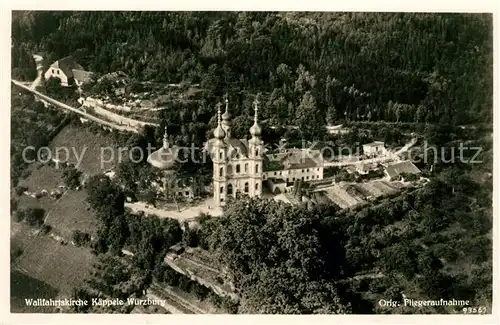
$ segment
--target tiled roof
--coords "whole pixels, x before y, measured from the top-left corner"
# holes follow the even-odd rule
[[[93,73],[91,72],[77,69],[73,69],[72,72],[75,80],[77,80],[81,82],[87,82],[90,80]]]
[[[304,150],[296,149],[298,150],[291,150],[285,153],[270,154],[266,155],[265,160],[266,164],[264,165],[267,170],[266,171],[278,170],[280,169],[284,170],[295,169],[312,168],[320,166],[323,166],[323,160],[320,152],[316,150],[312,150],[308,152]]]
[[[51,67],[61,69],[65,75],[69,78],[73,77],[73,69],[80,70],[84,71],[84,68],[75,61],[73,57],[69,56],[66,57],[55,62],[51,65]]]
[[[389,177],[393,178],[405,173],[410,174],[417,174],[421,172],[411,161],[407,160],[405,161],[387,166],[386,171],[389,176]]]
[[[383,146],[384,144],[384,142],[379,141],[375,141],[367,144],[363,144],[363,146],[371,146],[369,147]]]

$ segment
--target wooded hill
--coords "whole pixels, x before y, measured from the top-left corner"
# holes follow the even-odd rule
[[[334,122],[345,119],[462,124],[492,121],[492,18],[491,14],[408,13],[197,12],[26,12],[13,12],[12,34],[13,78],[34,78],[32,53],[42,53],[49,63],[71,54],[87,69],[99,73],[122,70],[135,79],[169,83],[184,82],[200,83],[205,90],[204,98],[211,107],[227,91],[230,96],[234,115],[249,115],[254,94],[263,92],[261,115],[263,119],[272,118],[278,124],[293,123],[312,133],[327,121]]]

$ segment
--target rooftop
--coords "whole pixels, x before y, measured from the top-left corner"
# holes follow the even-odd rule
[[[389,177],[393,178],[405,173],[410,174],[417,174],[421,172],[411,161],[407,160],[402,162],[401,162],[387,166],[386,171],[389,176]]]
[[[173,168],[177,157],[179,152],[178,146],[174,146],[171,148],[167,148],[163,147],[158,150],[154,152],[147,158],[147,162],[153,166],[160,169],[164,170],[168,170]]]
[[[76,62],[77,61],[73,58],[74,57],[68,56],[66,57],[54,62],[50,67],[61,69],[63,72],[68,78],[73,77],[73,70],[80,70],[84,71],[84,68]]]
[[[364,146],[368,146],[373,147],[380,146],[384,146],[384,142],[380,141],[375,141],[370,143],[364,144],[362,145]]]
[[[269,154],[265,156],[264,165],[266,171],[283,170],[295,169],[312,168],[316,167],[323,166],[323,160],[320,151],[318,150],[291,149],[289,151],[282,153]]]

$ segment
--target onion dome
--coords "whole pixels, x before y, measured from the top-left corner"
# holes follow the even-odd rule
[[[250,129],[250,134],[254,137],[260,137],[262,131],[261,128],[258,123],[258,102],[257,98],[254,102],[254,111],[255,109],[254,123],[252,127]]]
[[[218,126],[214,131],[213,133],[215,138],[218,139],[224,139],[225,137],[225,132],[222,128],[221,125],[218,125]]]
[[[222,116],[222,124],[226,126],[231,126],[232,123],[231,118],[232,117],[229,111],[228,101],[227,94],[226,97],[225,101],[226,109],[223,115]]]
[[[218,104],[218,125],[216,129],[215,129],[213,133],[215,138],[220,140],[224,139],[224,138],[226,134],[221,125],[221,117],[220,104]]]

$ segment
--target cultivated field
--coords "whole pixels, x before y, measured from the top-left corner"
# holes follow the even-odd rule
[[[86,191],[83,190],[79,191],[67,191],[56,205],[47,213],[46,222],[62,236],[70,241],[72,230],[78,230],[92,234],[97,231],[98,221],[90,207],[86,201],[87,195]]]
[[[81,156],[81,163],[78,167],[85,175],[93,175],[102,173],[109,169],[115,167],[119,164],[118,149],[114,147],[114,140],[112,135],[97,134],[91,130],[85,127],[72,125],[70,124],[61,130],[51,143],[50,146],[54,156],[56,148],[67,148],[69,151],[69,157],[66,158],[64,151],[60,151],[60,160],[66,160],[75,165]],[[101,148],[109,148],[104,150],[103,160],[101,158]],[[105,162],[108,160],[112,162]]]
[[[64,185],[64,182],[62,178],[63,170],[55,168],[48,165],[43,165],[39,163],[34,163],[30,165],[29,169],[31,172],[29,176],[26,179],[20,180],[19,185],[26,186],[29,192],[33,192],[40,191],[44,189],[49,191],[57,189],[59,185]]]
[[[30,243],[26,246],[22,255],[18,258],[13,266],[17,270],[58,290],[58,296],[63,297],[69,297],[74,287],[83,284],[84,279],[88,276],[90,270],[95,260],[95,256],[86,248],[76,247],[70,244],[63,246],[49,236],[39,236],[32,238]],[[20,297],[22,291],[12,293]],[[38,296],[34,296],[33,298],[38,298]]]
[[[42,281],[36,279],[14,269],[11,269],[10,274],[10,288],[11,296],[10,294],[11,312],[14,313],[48,313],[53,312],[53,307],[30,307],[25,304],[25,299],[34,298],[43,298],[48,299],[56,297],[58,293],[58,290]]]

